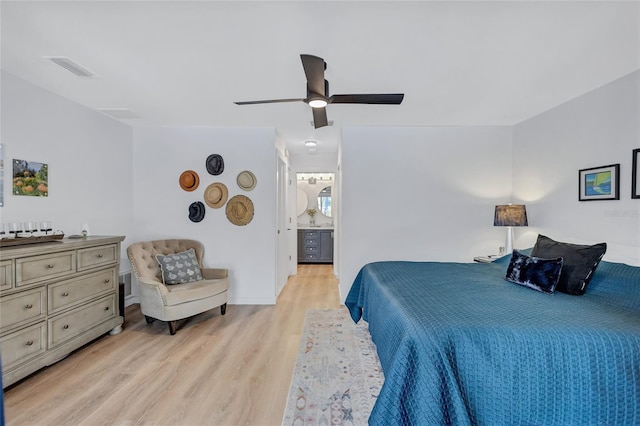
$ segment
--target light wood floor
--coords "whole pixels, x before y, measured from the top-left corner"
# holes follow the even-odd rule
[[[283,415],[306,309],[335,308],[339,306],[338,283],[332,272],[332,265],[300,265],[297,276],[290,278],[274,306],[229,305],[225,317],[216,309],[179,323],[177,334],[170,337],[166,323],[157,321],[147,326],[136,304],[127,308],[125,328],[120,335],[103,337],[59,362],[12,386],[5,391],[5,412],[7,425],[279,425]]]

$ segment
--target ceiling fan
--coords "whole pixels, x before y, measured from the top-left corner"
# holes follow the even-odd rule
[[[302,54],[300,55],[307,81],[307,98],[301,98],[281,99],[235,102],[235,104],[240,105],[292,102],[304,102],[308,104],[312,107],[313,115],[313,120],[315,128],[323,127],[329,125],[325,108],[327,104],[389,104],[398,105],[403,101],[404,94],[400,93],[394,94],[336,94],[329,96],[328,82],[324,77],[324,72],[326,69],[326,63],[322,58],[311,55]]]

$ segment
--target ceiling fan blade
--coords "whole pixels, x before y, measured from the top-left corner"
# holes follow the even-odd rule
[[[328,125],[328,121],[326,112],[326,108],[322,107],[320,108],[312,108],[313,112],[313,116],[314,126],[316,129],[322,127],[326,126]]]
[[[288,99],[284,99],[268,100],[248,101],[234,102],[235,104],[240,105],[262,104],[273,103],[297,102],[304,102],[304,98],[292,98]]]
[[[300,55],[305,73],[309,90],[316,94],[327,96],[325,92],[325,83],[324,72],[326,68],[326,64],[323,59],[312,55],[302,54]]]
[[[342,94],[332,95],[329,99],[329,103],[338,103],[361,104],[392,104],[396,105],[401,103],[404,97],[404,94]]]

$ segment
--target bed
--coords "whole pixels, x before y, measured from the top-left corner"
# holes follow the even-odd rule
[[[640,425],[640,267],[601,261],[584,296],[574,296],[558,292],[548,295],[504,280],[510,255],[489,264],[388,261],[367,264],[359,272],[346,299],[346,304],[354,321],[366,320],[385,375],[385,382],[369,419],[371,425]]]

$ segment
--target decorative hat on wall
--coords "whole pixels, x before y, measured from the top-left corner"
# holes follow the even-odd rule
[[[222,156],[218,154],[212,154],[207,157],[206,162],[206,168],[209,174],[214,175],[220,175],[224,170],[224,162]]]
[[[235,225],[242,226],[248,224],[253,219],[254,213],[254,207],[252,201],[247,197],[243,195],[236,195],[229,200],[226,207],[226,215],[229,221]]]
[[[203,203],[198,201],[199,202],[193,202],[189,207],[189,219],[193,222],[199,222],[203,220],[205,215],[205,207]]]
[[[210,207],[216,209],[222,207],[226,203],[228,196],[228,189],[223,183],[217,182],[209,185],[206,189],[204,193],[204,197],[205,203]]]
[[[246,191],[250,191],[254,189],[257,184],[257,180],[254,174],[250,171],[245,170],[238,174],[237,179],[237,183],[240,188]]]
[[[198,173],[192,170],[187,170],[181,173],[179,180],[180,186],[183,190],[190,192],[198,188],[200,182]]]

